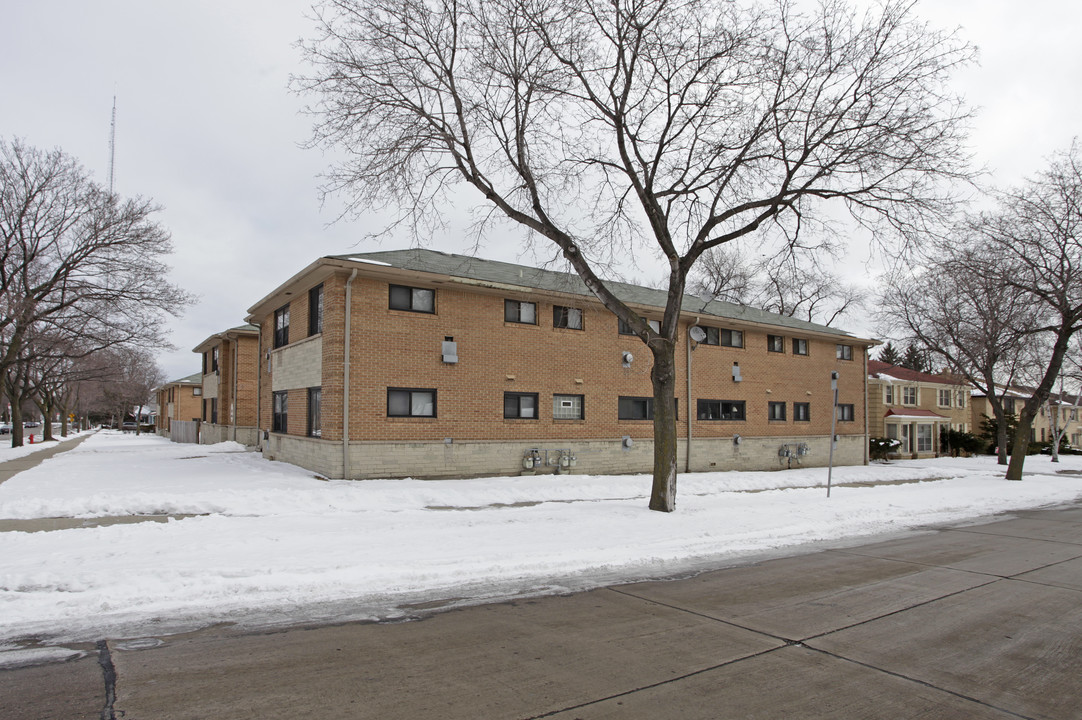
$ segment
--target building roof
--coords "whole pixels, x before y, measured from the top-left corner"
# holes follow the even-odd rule
[[[906,408],[901,410],[891,409],[887,410],[884,416],[886,418],[925,420],[934,420],[949,421],[950,418],[928,410],[913,408]]]
[[[947,373],[937,374],[920,372],[875,360],[868,360],[868,372],[870,377],[887,381],[918,382],[951,385],[969,385],[968,381],[962,376]]]
[[[476,285],[510,289],[519,288],[594,297],[581,278],[575,273],[562,272],[423,249],[412,249],[328,256],[326,259],[442,275],[467,280]],[[832,335],[872,345],[875,341],[856,338],[846,331],[769,312],[756,308],[718,300],[706,301],[691,295],[685,295],[682,305],[682,312],[712,316],[723,319],[782,327],[790,330]],[[620,282],[605,281],[606,286],[621,300],[630,305],[665,308],[667,292]]]
[[[202,372],[198,372],[186,377],[174,380],[164,384],[162,387],[170,385],[185,385],[189,384],[194,385],[202,385]]]
[[[212,335],[193,348],[193,352],[201,352],[215,345],[219,339],[223,339],[231,336],[237,336],[244,335],[251,336],[258,335],[260,329],[256,326],[251,324],[244,324]]]

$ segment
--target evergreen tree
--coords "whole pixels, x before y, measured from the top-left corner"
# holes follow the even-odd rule
[[[902,367],[907,368],[919,372],[929,372],[929,365],[926,353],[916,345],[910,344],[906,348],[900,363],[897,363]]]
[[[887,342],[880,350],[877,360],[881,362],[896,366],[900,364],[903,359],[895,347],[892,342]]]

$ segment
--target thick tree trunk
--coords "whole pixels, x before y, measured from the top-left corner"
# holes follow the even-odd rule
[[[1007,480],[1021,480],[1024,463],[1028,449],[1033,420],[1033,414],[1027,409],[1023,409],[1016,427],[1014,440],[1006,476]]]
[[[654,397],[654,464],[652,490],[649,508],[656,511],[671,512],[675,510],[678,458],[675,398],[676,379],[674,345],[668,342],[660,342],[651,348],[653,355],[653,366],[651,373]]]
[[[1000,418],[997,423],[997,445],[998,465],[1008,465],[1008,438],[1006,422],[1006,418]]]

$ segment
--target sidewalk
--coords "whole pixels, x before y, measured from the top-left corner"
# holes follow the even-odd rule
[[[714,571],[683,580],[631,584],[572,595],[476,606],[399,624],[353,624],[249,633],[218,629],[155,640],[99,643],[99,652],[73,662],[0,671],[0,716],[38,719],[122,717],[126,720],[321,718],[335,719],[626,718],[894,718],[1082,718],[1082,503],[1067,507],[1029,512],[988,524],[945,527],[926,534]]]
[[[79,437],[73,440],[65,439],[54,443],[52,447],[40,450],[4,461],[0,461],[0,484],[8,480],[16,474],[36,466],[45,460],[54,456],[59,453],[69,450],[77,446],[94,433],[89,431],[84,433]]]

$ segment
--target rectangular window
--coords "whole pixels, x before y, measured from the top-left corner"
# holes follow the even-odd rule
[[[930,452],[932,449],[933,433],[933,426],[930,424],[921,424],[917,426],[917,452]]]
[[[769,352],[784,353],[784,337],[779,335],[767,335],[767,348]]]
[[[853,359],[852,354],[852,346],[842,344],[838,344],[836,347],[836,359],[850,361]]]
[[[538,414],[537,410],[538,404],[538,393],[533,393],[504,392],[504,419],[538,419]]]
[[[532,302],[505,300],[505,322],[534,325],[537,325],[536,304]]]
[[[387,417],[437,417],[437,391],[433,389],[388,388],[387,403]]]
[[[847,422],[851,422],[855,420],[854,408],[854,404],[839,404],[837,407],[838,416],[837,417],[838,421]]]
[[[796,355],[808,355],[808,341],[805,339],[793,338],[792,342],[793,354]]]
[[[309,320],[308,335],[311,336],[322,333],[323,329],[324,293],[324,287],[322,283],[309,291]]]
[[[274,348],[283,347],[289,343],[290,308],[288,304],[283,307],[275,311],[274,318],[275,325],[274,338]]]
[[[768,420],[773,421],[786,421],[786,402],[768,402]]]
[[[720,338],[721,332],[719,328],[706,326],[702,326],[702,329],[705,333],[705,338],[702,342],[702,344],[719,346],[721,341]]]
[[[948,389],[938,389],[938,405],[941,407],[951,407],[951,400],[952,392]]]
[[[742,331],[722,329],[720,333],[720,342],[721,346],[741,348],[744,347]]]
[[[389,285],[389,309],[422,313],[435,314],[435,290],[395,285]]]
[[[200,387],[197,387],[193,388],[193,395],[196,396],[201,396],[202,394],[202,388]]]
[[[218,424],[218,399],[213,397],[210,401],[210,415],[209,422],[212,424]]]
[[[1002,398],[1002,405],[1004,413],[1012,415],[1015,414],[1015,398]]]
[[[618,418],[621,420],[654,420],[654,402],[652,397],[642,397],[620,396],[618,399]],[[678,417],[678,399],[674,399],[674,411]]]
[[[732,401],[700,399],[697,403],[697,416],[699,420],[718,421],[745,421],[745,401]]]
[[[208,416],[208,403],[205,399],[201,403],[201,420],[206,423]]]
[[[210,372],[217,372],[219,369],[220,346],[215,346],[211,352],[211,359]]]
[[[207,376],[209,369],[208,353],[204,352],[202,355],[202,374]]]
[[[322,387],[308,388],[307,395],[307,425],[306,432],[309,437],[321,437],[321,401]]]
[[[621,335],[629,335],[634,336],[636,334],[632,327],[622,320],[618,318],[618,333]],[[660,333],[660,321],[654,320],[646,320],[645,318],[641,318],[647,323],[654,332]]]
[[[888,384],[884,389],[885,400],[885,404],[889,405],[893,405],[895,401],[894,396],[894,390],[893,386]]]
[[[965,408],[967,399],[968,391],[962,390],[957,391],[957,408]]]
[[[794,403],[794,421],[802,422],[806,422],[810,421],[810,403],[804,402],[806,403]]]
[[[918,402],[918,389],[914,386],[907,386],[902,388],[903,404],[908,405],[916,405]]]
[[[286,391],[272,392],[272,431],[278,433],[286,433],[288,426],[288,396]]]
[[[1078,419],[1078,409],[1076,408],[1070,410],[1070,420],[1073,421],[1077,421]]]
[[[583,330],[583,318],[581,309],[574,308],[563,306],[553,305],[553,327],[570,329]]]
[[[584,419],[584,395],[553,395],[553,418],[557,420],[580,420]]]

